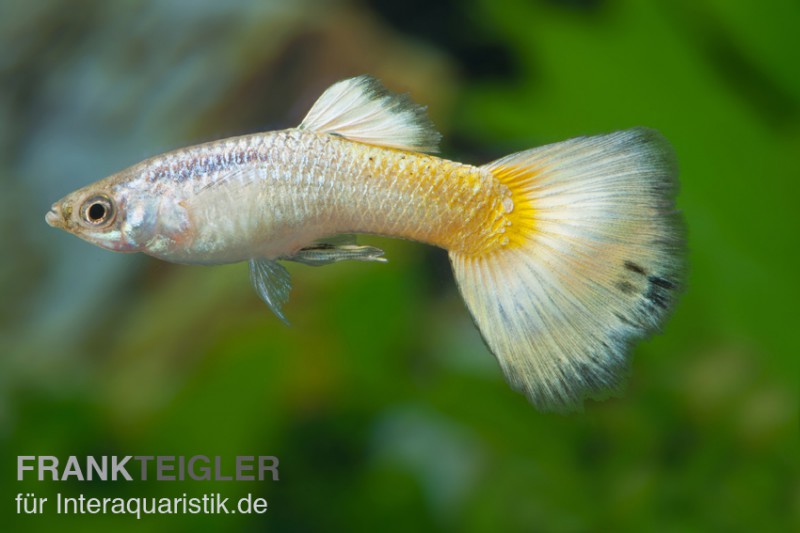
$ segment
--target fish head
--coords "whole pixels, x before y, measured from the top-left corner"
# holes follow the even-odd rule
[[[142,194],[120,182],[114,176],[74,191],[53,204],[45,219],[50,226],[62,229],[104,249],[121,252],[134,252],[143,251],[155,231],[157,206],[149,194]]]

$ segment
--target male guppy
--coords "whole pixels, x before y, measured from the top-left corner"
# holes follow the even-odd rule
[[[655,131],[640,128],[598,136],[582,137],[517,153],[477,168],[425,154],[436,150],[439,136],[421,108],[407,97],[391,93],[372,77],[361,76],[336,83],[321,96],[298,128],[232,138],[178,150],[145,161],[70,194],[53,205],[46,221],[108,250],[145,253],[175,263],[215,264],[249,261],[251,278],[259,295],[280,318],[291,287],[288,273],[278,259],[320,265],[343,260],[384,261],[381,249],[356,244],[353,234],[368,233],[416,240],[448,249],[457,284],[477,325],[513,387],[522,390],[540,410],[566,410],[582,406],[583,398],[600,396],[613,389],[624,372],[630,343],[657,327],[671,307],[680,284],[682,242],[673,205],[677,170],[670,145]]]

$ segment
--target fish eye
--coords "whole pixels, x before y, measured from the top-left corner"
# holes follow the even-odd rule
[[[101,226],[110,223],[114,217],[114,209],[113,204],[109,198],[105,196],[94,196],[85,201],[81,209],[81,215],[83,220],[90,225],[95,226]]]

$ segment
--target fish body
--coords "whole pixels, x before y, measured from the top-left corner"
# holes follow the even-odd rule
[[[406,97],[391,94],[375,80],[364,76],[337,83],[322,95],[298,128],[236,137],[182,149],[154,157],[68,195],[52,206],[47,222],[114,251],[142,252],[170,262],[201,264],[250,262],[251,278],[258,293],[280,318],[291,286],[288,274],[278,260],[291,260],[317,266],[345,260],[384,261],[381,249],[356,244],[353,234],[368,233],[414,240],[444,248],[449,252],[456,280],[474,319],[512,384],[540,408],[562,410],[579,406],[584,398],[602,395],[614,388],[624,370],[629,344],[661,323],[680,286],[681,248],[672,202],[676,170],[670,147],[657,133],[643,129],[576,139],[512,155],[479,167],[431,156],[439,137],[422,110]]]
[[[500,244],[513,205],[508,188],[483,169],[429,155],[367,145],[327,134],[291,129],[212,142],[152,158],[109,178],[109,185],[122,197],[130,191],[152,191],[144,211],[165,213],[153,240],[135,243],[134,249],[173,262],[211,264],[240,262],[255,257],[271,259],[289,257],[311,242],[334,234],[371,233],[416,240],[451,250],[475,253]]]

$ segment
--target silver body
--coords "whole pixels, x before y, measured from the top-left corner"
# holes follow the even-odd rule
[[[119,192],[149,191],[156,215],[153,239],[143,244],[145,253],[174,262],[209,264],[238,262],[256,257],[271,259],[291,256],[299,249],[320,238],[343,233],[375,233],[418,240],[449,248],[454,244],[475,245],[483,233],[470,228],[485,228],[488,218],[500,216],[504,187],[483,170],[427,155],[364,145],[328,135],[294,129],[228,139],[176,151],[143,162],[120,173]],[[460,236],[470,233],[466,243]]]

